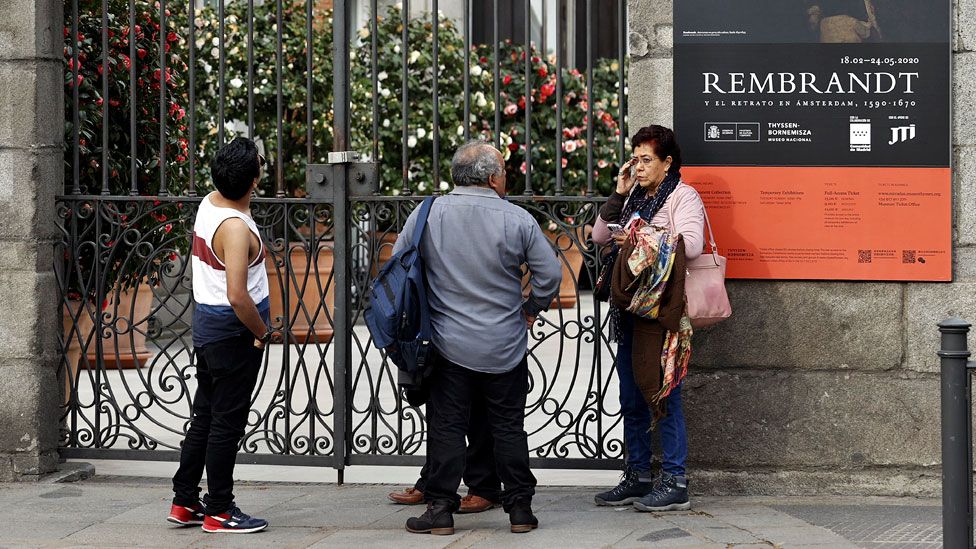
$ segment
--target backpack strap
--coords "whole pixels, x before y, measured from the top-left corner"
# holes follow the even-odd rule
[[[412,241],[413,247],[419,249],[420,244],[424,232],[431,207],[436,197],[434,196],[430,196],[425,199],[421,205],[416,222]]]

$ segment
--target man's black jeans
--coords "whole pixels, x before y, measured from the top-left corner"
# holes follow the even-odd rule
[[[497,474],[494,459],[494,446],[491,431],[487,427],[487,408],[484,399],[477,393],[472,401],[467,437],[468,441],[463,476],[464,483],[468,488],[468,494],[481,497],[493,502],[501,502],[501,482]],[[419,492],[426,492],[426,486],[429,473],[429,463],[425,463],[415,487]]]
[[[477,373],[440,357],[430,380],[431,395],[428,404],[428,474],[424,500],[452,502],[455,510],[459,505],[458,487],[465,468],[465,436],[469,431],[469,421],[473,400],[484,398],[486,409],[486,421],[484,425],[472,428],[490,429],[493,439],[496,471],[505,487],[501,499],[507,513],[518,499],[530,502],[535,491],[536,479],[530,470],[527,437],[524,427],[525,408],[528,386],[527,360],[523,359],[513,370],[500,374]]]
[[[233,503],[233,475],[239,443],[244,433],[251,402],[251,395],[258,377],[263,351],[253,346],[255,338],[251,333],[215,342],[195,349],[198,386],[193,401],[193,418],[182,446],[180,466],[173,479],[175,496],[173,504],[191,506],[199,500],[201,477],[206,467],[208,483],[208,492],[204,499],[207,514],[214,515],[226,511]]]

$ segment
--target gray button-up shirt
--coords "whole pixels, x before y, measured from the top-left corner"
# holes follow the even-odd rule
[[[500,198],[492,189],[485,187],[457,187],[454,191],[435,200],[431,209],[421,248],[427,271],[429,300],[432,312],[433,342],[438,351],[448,360],[471,370],[488,373],[504,373],[517,366],[527,353],[527,328],[524,314],[534,315],[547,308],[557,293],[561,278],[561,266],[553,248],[535,220],[527,211]],[[406,246],[414,231],[417,210],[409,216],[394,248],[394,253]],[[527,263],[531,277],[532,295],[523,303],[521,288],[521,267]]]

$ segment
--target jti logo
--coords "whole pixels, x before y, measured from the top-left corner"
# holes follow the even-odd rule
[[[891,128],[891,139],[888,144],[892,145],[896,143],[912,140],[916,137],[916,124],[910,124],[912,125]]]

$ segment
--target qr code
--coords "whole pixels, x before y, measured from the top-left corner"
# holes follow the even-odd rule
[[[871,250],[858,250],[858,263],[872,263],[872,254]]]
[[[908,264],[913,264],[917,262],[916,254],[916,250],[904,250],[902,255],[902,259],[903,263]]]

